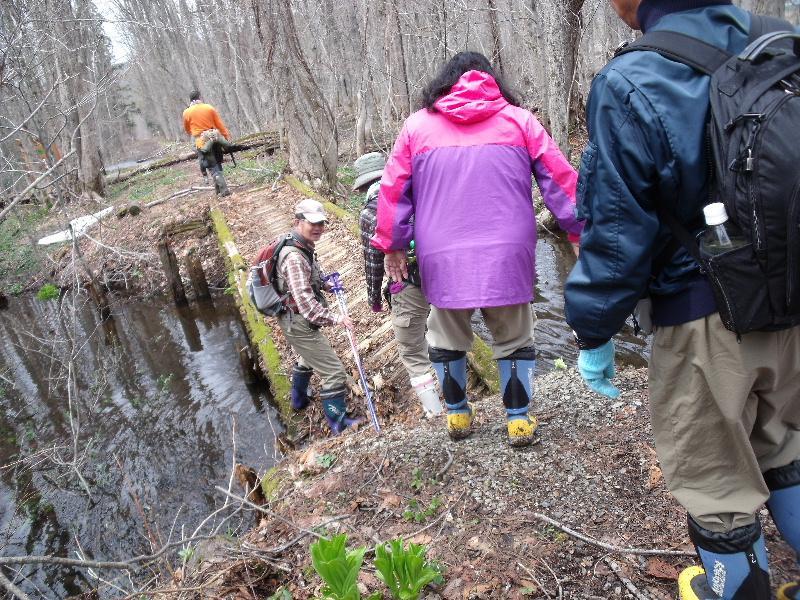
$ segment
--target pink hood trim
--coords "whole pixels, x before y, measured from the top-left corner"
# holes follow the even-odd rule
[[[456,123],[465,124],[480,122],[490,117],[508,105],[507,100],[503,97],[495,80],[491,75],[481,71],[471,70],[463,74],[447,95],[440,97],[433,106],[449,120]]]

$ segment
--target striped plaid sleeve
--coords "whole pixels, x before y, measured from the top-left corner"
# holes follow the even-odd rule
[[[298,312],[311,323],[319,326],[332,325],[340,322],[341,318],[330,309],[322,305],[315,296],[311,286],[311,265],[300,252],[289,252],[280,265],[282,274],[285,279],[287,288],[297,306]]]
[[[375,231],[376,223],[377,193],[370,198],[360,214],[361,239],[365,263],[365,275],[368,301],[372,307],[380,307],[382,303],[381,296],[381,291],[384,275],[384,253],[372,246],[369,242]]]

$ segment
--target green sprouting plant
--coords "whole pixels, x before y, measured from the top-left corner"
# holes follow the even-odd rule
[[[324,600],[360,600],[361,596],[357,586],[358,575],[366,553],[366,547],[361,547],[351,550],[345,548],[347,535],[341,534],[328,539],[323,537],[310,546],[313,566],[324,582],[322,592]]]
[[[188,546],[179,550],[178,555],[184,563],[188,562],[194,556],[195,550],[192,546]]]
[[[424,521],[436,513],[437,509],[441,506],[442,502],[438,497],[433,497],[427,508],[423,509],[418,500],[412,499],[409,501],[408,508],[404,511],[403,516],[407,521],[413,521],[419,523]]]
[[[421,591],[425,586],[441,577],[440,572],[426,562],[426,546],[411,543],[404,549],[402,539],[395,539],[386,544],[378,545],[375,550],[376,557],[374,564],[377,571],[377,577],[386,584],[395,600],[418,600]]]
[[[554,368],[558,370],[566,370],[567,366],[564,360],[561,357],[554,359],[553,364]]]
[[[36,298],[41,301],[46,301],[55,299],[59,298],[60,290],[55,284],[47,283],[40,288],[36,295]]]
[[[289,590],[284,587],[281,587],[273,593],[267,600],[293,600],[293,595]]]
[[[321,455],[317,457],[317,463],[321,466],[326,469],[330,468],[335,462],[337,457],[334,454],[328,453]]]
[[[410,485],[414,490],[419,491],[423,488],[424,484],[422,478],[422,472],[420,468],[415,468],[412,473],[413,477],[412,481]]]
[[[168,374],[159,376],[156,383],[158,388],[161,392],[165,392],[173,378],[173,372]]]

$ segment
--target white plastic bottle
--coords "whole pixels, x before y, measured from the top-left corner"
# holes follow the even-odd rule
[[[707,227],[701,239],[701,247],[707,254],[714,255],[721,254],[747,244],[747,241],[741,236],[729,231],[728,216],[724,204],[719,202],[707,205],[703,209],[705,219]]]

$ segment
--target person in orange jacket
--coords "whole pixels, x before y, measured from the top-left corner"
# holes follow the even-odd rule
[[[210,171],[214,180],[216,193],[223,197],[230,194],[222,172],[223,150],[229,145],[230,133],[216,109],[212,106],[202,101],[199,91],[195,90],[190,93],[190,106],[183,111],[183,122],[184,130],[195,138],[195,147],[198,154],[201,172],[207,180],[207,171]]]

